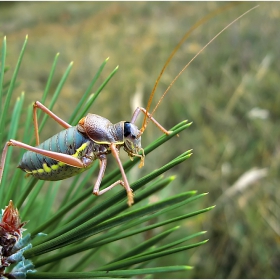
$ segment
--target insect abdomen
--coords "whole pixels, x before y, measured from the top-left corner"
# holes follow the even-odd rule
[[[29,151],[27,151],[24,155],[18,167],[29,174],[39,179],[44,180],[54,181],[61,180],[65,179],[80,173],[91,167],[90,165],[85,168],[78,168],[71,166],[67,165],[63,162],[59,162],[48,157]],[[76,126],[67,129],[62,131],[45,141],[38,146],[37,147],[41,149],[57,152],[64,154],[73,155],[74,157],[81,158],[86,154],[91,154],[91,142],[88,138],[78,131]]]

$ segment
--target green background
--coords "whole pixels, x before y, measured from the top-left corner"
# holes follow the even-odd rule
[[[280,162],[279,129],[280,106],[279,83],[279,61],[280,37],[279,30],[280,6],[278,2],[264,3],[233,25],[214,41],[190,66],[175,83],[153,116],[167,129],[184,119],[194,122],[190,128],[158,149],[158,156],[148,156],[143,169],[134,169],[130,176],[137,178],[147,173],[152,168],[158,167],[186,149],[194,149],[194,154],[187,163],[171,170],[177,177],[176,183],[157,195],[164,197],[192,189],[210,193],[200,206],[218,205],[211,212],[193,219],[183,226],[188,230],[207,230],[208,243],[189,252],[163,258],[159,266],[170,264],[186,264],[196,266],[193,270],[177,277],[210,278],[280,278],[280,272],[280,223],[279,166]],[[73,70],[53,111],[64,119],[68,119],[91,79],[105,58],[110,57],[108,65],[101,75],[103,80],[118,64],[120,68],[93,106],[91,112],[106,117],[114,123],[123,120],[129,120],[136,106],[136,96],[140,96],[140,105],[145,106],[156,79],[168,56],[186,31],[202,17],[224,3],[212,2],[45,2],[0,2],[0,34],[7,37],[7,65],[14,66],[26,34],[30,37],[19,74],[20,85],[16,91],[26,93],[25,106],[42,95],[54,57],[59,51],[60,59],[55,78],[58,82],[69,62],[74,61]],[[174,78],[191,58],[211,39],[231,21],[256,4],[249,1],[217,16],[195,31],[175,55],[162,78],[155,95],[153,106]],[[150,123],[141,140],[144,147],[161,133]],[[42,132],[41,139],[46,139],[61,129],[49,119],[47,128]],[[61,192],[67,191],[67,187],[62,185]],[[126,154],[122,153],[121,158],[126,160]],[[53,82],[53,91],[57,85]]]

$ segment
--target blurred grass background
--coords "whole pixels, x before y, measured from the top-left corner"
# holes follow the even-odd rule
[[[187,229],[208,230],[209,243],[193,251],[193,255],[180,254],[160,259],[159,267],[171,263],[195,265],[195,269],[186,277],[199,278],[280,278],[280,209],[279,174],[280,157],[279,134],[280,101],[279,88],[279,62],[280,36],[279,32],[280,4],[276,2],[262,2],[258,8],[237,22],[219,37],[194,61],[173,86],[154,116],[167,129],[185,118],[193,122],[191,128],[159,149],[157,158],[147,156],[144,168],[134,170],[131,176],[138,177],[147,173],[152,167],[159,166],[189,148],[194,149],[194,154],[187,164],[171,170],[177,177],[176,184],[159,194],[164,197],[187,190],[195,189],[201,192],[209,192],[201,207],[217,204],[216,208],[206,215],[200,216],[183,226]],[[69,62],[74,60],[74,66],[63,92],[53,111],[65,120],[69,117],[92,77],[106,57],[111,57],[102,75],[103,80],[117,64],[121,68],[100,96],[91,111],[112,121],[129,120],[136,105],[135,100],[140,96],[140,103],[145,106],[154,83],[168,56],[186,31],[202,17],[224,3],[214,2],[12,2],[0,2],[0,34],[7,37],[7,65],[14,65],[26,34],[29,40],[19,75],[21,82],[18,89],[18,96],[22,90],[26,92],[26,106],[41,97],[55,54],[59,52],[60,56],[55,79],[59,80]],[[154,104],[173,79],[190,59],[213,37],[231,21],[256,4],[248,1],[214,18],[200,28],[188,39],[177,53],[163,76],[156,93]],[[161,133],[150,123],[142,139],[144,147]],[[40,134],[43,141],[61,128],[49,120],[49,129]],[[185,276],[172,274],[176,278]]]

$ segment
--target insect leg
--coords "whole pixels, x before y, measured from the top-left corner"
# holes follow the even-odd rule
[[[41,110],[47,114],[57,122],[63,127],[66,128],[66,129],[71,127],[72,126],[60,118],[51,111],[41,103],[39,101],[35,101],[33,105],[33,119],[35,131],[36,140],[36,144],[38,147],[39,143],[39,133],[37,115],[37,108],[41,109]]]
[[[99,157],[99,161],[100,167],[98,175],[93,189],[93,194],[97,196],[103,194],[108,188],[103,189],[105,190],[99,191],[99,190],[101,183],[103,177],[106,169],[107,164],[107,160],[106,155],[102,155]]]
[[[60,161],[68,165],[73,166],[79,168],[83,168],[87,166],[79,159],[67,154],[64,154],[51,151],[45,150],[22,143],[22,142],[11,139],[10,141],[6,142],[5,146],[4,147],[0,164],[0,184],[1,182],[2,176],[7,153],[7,150],[9,146],[14,146],[18,147],[37,153],[53,159],[57,161]]]
[[[128,200],[127,202],[130,207],[134,202],[133,198],[133,194],[132,190],[129,185],[126,175],[119,157],[119,153],[118,149],[117,149],[115,144],[111,143],[113,144],[110,144],[110,147],[112,154],[116,160],[119,166],[122,176],[123,180],[120,184],[126,189]]]
[[[167,135],[168,135],[172,132],[166,130],[163,126],[162,126],[153,118],[149,112],[147,112],[145,108],[141,107],[137,107],[133,114],[131,121],[131,123],[135,123],[135,122],[138,117],[141,111],[142,112],[145,114],[147,114],[148,118],[151,119],[151,120],[161,131]],[[144,128],[145,130],[145,127]]]
[[[124,181],[120,180],[117,181],[112,184],[108,187],[100,191],[99,190],[100,185],[106,169],[107,161],[106,155],[104,155],[100,156],[100,168],[98,176],[96,182],[94,186],[93,193],[97,196],[101,195],[114,187],[119,184],[123,186],[126,189],[128,198],[128,204],[130,207],[133,203],[133,194],[131,188],[130,188],[125,174],[121,163],[119,159],[118,152],[114,144],[111,144],[112,153],[115,158],[116,158],[120,168]],[[126,183],[123,182],[125,181]]]
[[[115,182],[108,187],[100,191],[99,189],[106,169],[107,164],[107,160],[106,155],[101,155],[99,159],[100,159],[100,168],[98,176],[93,189],[93,194],[97,196],[101,195],[106,192],[113,188],[115,186],[119,184],[123,186],[125,186],[124,185],[123,181],[119,180]]]
[[[3,150],[0,164],[0,184],[1,186],[1,182],[3,174],[5,163],[7,153],[8,145],[9,142],[6,142],[6,143]]]

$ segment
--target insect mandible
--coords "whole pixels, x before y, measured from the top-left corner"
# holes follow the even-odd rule
[[[130,207],[134,203],[132,190],[128,182],[126,175],[119,157],[119,153],[121,146],[125,150],[130,158],[136,157],[140,157],[141,161],[139,167],[143,166],[145,157],[144,150],[141,146],[141,136],[147,127],[148,121],[152,121],[161,131],[167,135],[171,133],[162,126],[153,118],[153,114],[172,85],[182,73],[197,56],[218,36],[232,24],[246,14],[256,7],[254,7],[243,14],[230,23],[224,28],[203,47],[189,62],[180,72],[171,83],[160,99],[151,113],[149,111],[153,97],[159,81],[165,69],[178,49],[193,30],[212,17],[226,8],[221,8],[208,15],[195,24],[183,37],[171,54],[167,60],[158,77],[149,98],[147,108],[137,107],[133,114],[131,121],[123,121],[113,124],[107,119],[98,115],[93,114],[89,114],[81,119],[76,126],[72,126],[60,118],[37,100],[33,106],[33,118],[35,130],[36,142],[36,147],[31,146],[16,140],[12,139],[6,142],[3,151],[0,166],[0,185],[2,178],[8,146],[15,146],[28,150],[24,154],[20,162],[18,167],[27,173],[41,180],[56,181],[68,178],[83,172],[91,167],[97,158],[100,164],[100,169],[93,190],[93,194],[100,195],[106,192],[119,184],[126,189],[128,200],[127,202]],[[37,115],[37,108],[42,110],[62,126],[64,130],[40,144],[39,137]],[[119,180],[102,190],[99,189],[104,175],[107,163],[107,155],[111,153],[114,157],[122,174],[122,180]],[[140,129],[134,124],[141,112],[145,115],[142,126]]]

